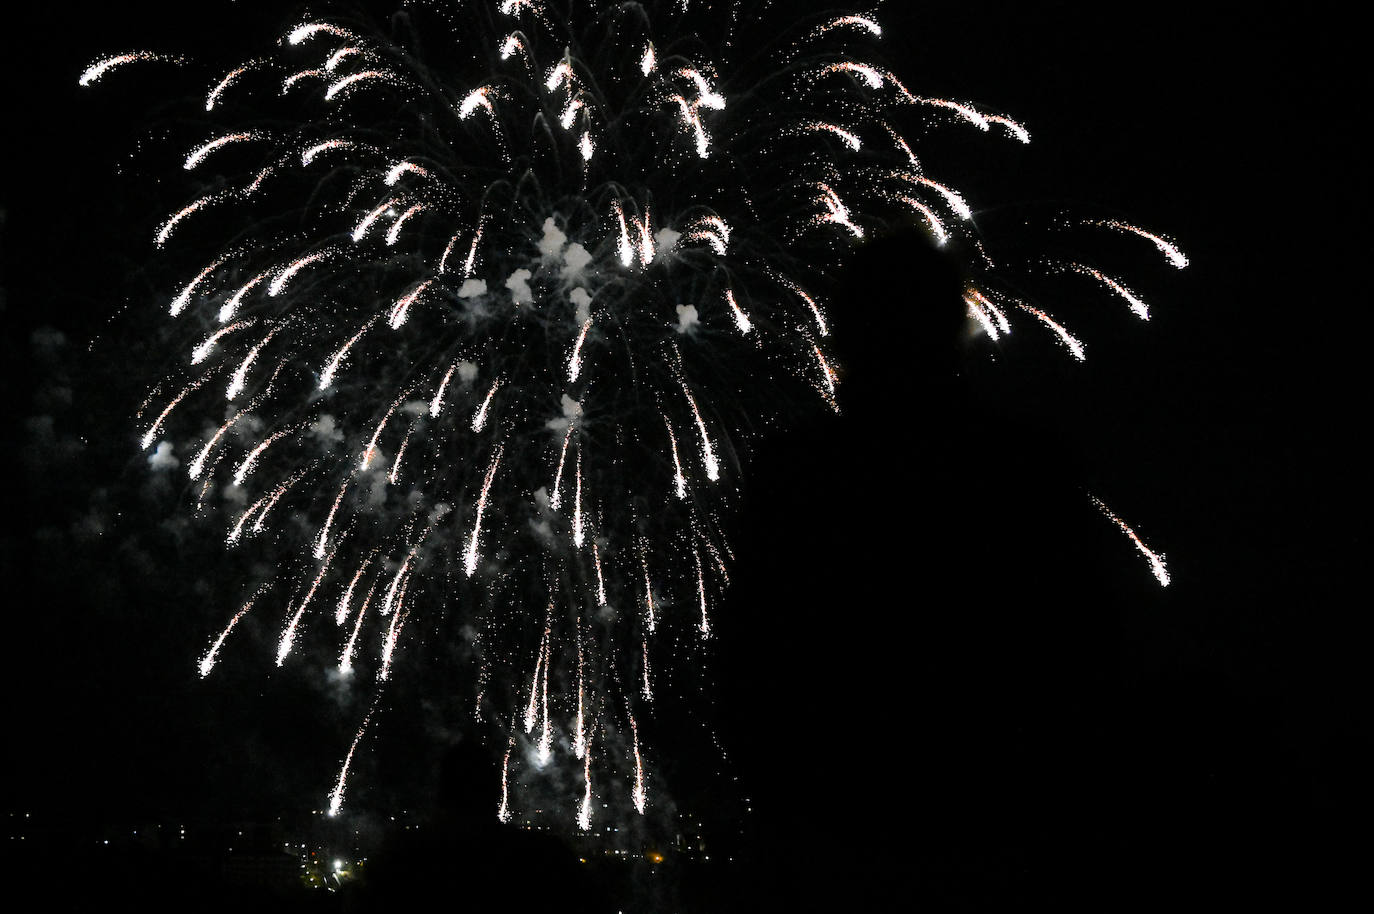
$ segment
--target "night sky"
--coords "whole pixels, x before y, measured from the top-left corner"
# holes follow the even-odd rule
[[[1362,355],[1350,354],[1367,321],[1363,234],[1351,228],[1367,208],[1368,173],[1354,139],[1355,39],[1313,6],[1297,19],[1200,13],[1173,2],[1104,13],[1096,4],[959,4],[913,13],[893,2],[883,13],[885,58],[915,91],[977,101],[1030,127],[1028,148],[947,127],[946,163],[991,236],[1056,211],[1126,219],[1173,236],[1192,261],[1183,272],[1142,256],[1130,274],[1153,308],[1145,324],[1114,302],[1074,311],[1089,357],[1080,366],[1029,325],[1000,348],[969,340],[959,320],[956,267],[909,236],[878,242],[830,306],[844,378],[839,418],[819,410],[766,440],[751,460],[732,534],[738,562],[717,625],[714,720],[728,763],[697,734],[673,739],[683,803],[739,814],[739,906],[906,898],[940,911],[1087,897],[1104,904],[1187,893],[1216,901],[1328,885],[1348,857],[1344,825],[1370,798],[1354,759],[1369,749],[1361,692],[1369,630],[1358,578],[1367,544]],[[354,723],[283,678],[226,667],[218,684],[201,684],[193,670],[230,574],[209,550],[158,537],[162,518],[131,517],[139,463],[129,417],[156,369],[89,358],[88,341],[135,325],[165,282],[140,266],[146,235],[147,174],[117,165],[159,113],[155,74],[81,93],[75,78],[99,54],[135,47],[248,56],[273,37],[286,16],[197,21],[186,3],[28,5],[8,25],[0,319],[9,480],[0,554],[7,596],[5,811],[88,825],[168,817],[268,816],[322,801]],[[357,796],[379,805],[416,801],[423,752],[388,746],[384,730]],[[1162,591],[1130,544],[1087,500],[1097,493],[1167,558],[1174,583]]]

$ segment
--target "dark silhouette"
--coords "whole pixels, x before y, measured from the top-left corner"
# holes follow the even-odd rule
[[[988,363],[988,344],[975,345],[963,301],[963,280],[920,232],[907,231],[868,244],[845,276],[845,296],[830,305],[843,368],[842,415],[765,445],[748,488],[748,522],[730,605],[751,617],[721,628],[744,781],[757,806],[756,903],[771,900],[781,910],[827,910],[842,897],[848,910],[868,910],[893,897],[945,907],[1060,896],[1049,888],[1098,870],[1099,832],[1082,819],[1104,787],[1103,746],[1116,645],[1112,608],[1098,579],[1099,549],[1110,533],[1094,518],[1065,435],[997,401],[996,384],[970,378],[969,367]]]

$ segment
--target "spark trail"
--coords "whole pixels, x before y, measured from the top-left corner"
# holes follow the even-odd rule
[[[1151,571],[1161,586],[1167,587],[1171,580],[1166,568],[1163,555],[1155,552],[1148,548],[1130,526],[1119,517],[1103,502],[1095,496],[1090,496],[1093,504],[1124,533],[1147,560]]]

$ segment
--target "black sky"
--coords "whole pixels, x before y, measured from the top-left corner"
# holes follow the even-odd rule
[[[718,707],[740,781],[756,806],[749,833],[760,883],[797,902],[841,885],[881,894],[911,879],[930,904],[1065,896],[1100,877],[1142,892],[1204,883],[1213,895],[1295,885],[1309,868],[1338,867],[1344,822],[1369,799],[1353,760],[1369,748],[1360,700],[1367,628],[1359,583],[1367,498],[1357,342],[1369,297],[1359,278],[1368,182],[1351,135],[1356,60],[1350,30],[1317,9],[1264,17],[1198,13],[1192,4],[957,4],[910,13],[888,3],[884,53],[909,86],[1004,111],[1028,124],[1034,143],[952,142],[970,198],[996,223],[1057,209],[1117,215],[1173,235],[1193,261],[1182,273],[1141,259],[1139,287],[1149,290],[1153,320],[1092,318],[1085,366],[1026,332],[991,362],[911,303],[947,295],[938,257],[910,284],[878,262],[834,316],[846,373],[845,413],[778,436],[755,459],[738,528],[739,576],[722,612]],[[121,550],[84,548],[75,568],[53,554],[99,490],[130,484],[101,478],[121,443],[92,441],[61,481],[35,463],[34,415],[76,416],[102,398],[79,363],[82,344],[147,283],[132,265],[146,227],[119,224],[142,179],[113,167],[135,130],[104,146],[123,119],[148,114],[153,102],[79,93],[75,77],[99,53],[131,47],[204,47],[211,33],[238,57],[274,33],[266,21],[193,22],[185,4],[147,3],[132,11],[107,5],[28,6],[18,13],[4,74],[7,131],[3,237],[5,435],[13,473],[1,553],[8,608],[6,808],[114,816],[262,803],[319,780],[315,771],[255,771],[333,726],[272,692],[236,708],[229,690],[198,698],[184,657],[201,643],[196,610],[137,603],[151,588]],[[1065,506],[1086,489],[1099,493],[1169,559],[1175,583],[1162,592],[1130,545],[1093,512]],[[45,326],[66,335],[64,354],[45,360],[32,342]],[[51,378],[75,371],[70,408],[44,401]],[[90,576],[111,588],[96,606]]]

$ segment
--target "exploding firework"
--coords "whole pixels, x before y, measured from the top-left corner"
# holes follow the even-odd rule
[[[780,22],[776,10],[682,0],[633,4],[495,0],[460,5],[409,3],[385,35],[363,17],[317,18],[288,27],[269,56],[208,76],[196,109],[203,125],[177,161],[190,186],[186,202],[149,229],[150,241],[184,271],[163,305],[185,359],[139,413],[141,445],[193,449],[198,511],[222,521],[227,549],[259,549],[273,557],[274,580],[248,582],[253,596],[215,634],[199,670],[209,675],[244,613],[281,616],[274,662],[286,666],[315,643],[371,706],[426,639],[477,671],[469,708],[503,758],[497,815],[509,819],[526,787],[559,760],[582,775],[568,818],[585,830],[613,769],[632,787],[617,802],[645,811],[655,670],[704,650],[728,576],[723,524],[740,474],[739,442],[777,400],[807,394],[838,410],[839,382],[824,299],[852,247],[887,227],[916,224],[968,266],[967,311],[994,341],[1011,332],[1015,314],[1083,360],[1085,345],[1041,305],[1016,297],[980,246],[966,196],[928,171],[902,132],[913,122],[981,131],[1016,144],[1031,140],[1022,124],[964,102],[916,95],[880,62],[882,28],[872,15],[827,15]],[[1114,231],[1155,246],[1177,268],[1188,262],[1171,240],[1120,221],[1083,221],[1082,232]],[[1063,264],[1147,319],[1147,306],[1118,279],[1079,263]],[[181,58],[134,51],[94,62],[79,82],[107,86],[116,67]],[[328,805],[336,813],[369,710],[349,748]],[[1162,563],[1109,511],[1165,582]]]

